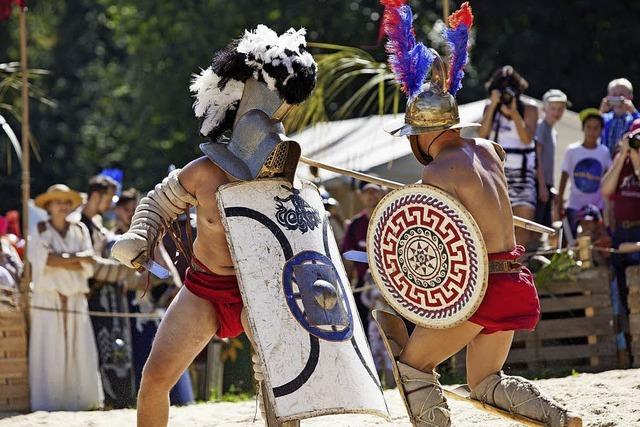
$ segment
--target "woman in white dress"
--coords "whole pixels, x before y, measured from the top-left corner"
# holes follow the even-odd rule
[[[96,345],[89,315],[85,314],[88,309],[86,295],[89,290],[87,278],[93,274],[93,250],[88,230],[82,223],[68,221],[67,216],[83,202],[78,193],[61,184],[56,184],[35,199],[35,204],[49,212],[49,220],[38,223],[37,232],[29,238],[29,255],[32,265],[33,283],[29,359],[31,410],[67,410],[72,411],[94,409],[102,406],[103,392],[99,375]]]

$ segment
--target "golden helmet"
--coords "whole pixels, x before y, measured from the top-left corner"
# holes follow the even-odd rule
[[[390,132],[393,136],[407,136],[416,135],[428,132],[450,129],[481,126],[477,123],[460,123],[458,108],[455,98],[445,89],[446,83],[446,72],[444,63],[438,54],[434,49],[429,49],[435,57],[431,70],[431,79],[422,85],[419,92],[408,100],[404,120],[404,125]]]

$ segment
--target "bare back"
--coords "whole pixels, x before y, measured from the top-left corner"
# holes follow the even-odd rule
[[[423,183],[436,186],[448,192],[461,202],[475,219],[480,229],[489,253],[509,251],[515,247],[513,216],[508,195],[507,184],[503,169],[503,161],[499,154],[502,149],[493,142],[483,139],[461,139],[443,149],[429,165],[424,168],[422,179]]]
[[[213,272],[220,275],[231,275],[235,274],[232,260],[229,251],[217,204],[216,192],[220,186],[231,181],[226,173],[206,157],[202,157],[186,165],[180,173],[179,179],[184,188],[198,200],[197,215],[197,236],[193,246],[193,253],[196,258]]]

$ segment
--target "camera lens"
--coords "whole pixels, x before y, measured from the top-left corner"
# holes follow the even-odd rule
[[[504,90],[501,92],[500,101],[501,103],[507,105],[508,105],[512,102],[513,98],[513,94],[506,90]]]
[[[636,149],[640,148],[640,135],[635,135],[629,139],[629,146],[634,149]]]

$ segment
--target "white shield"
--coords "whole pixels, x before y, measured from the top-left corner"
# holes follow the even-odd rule
[[[220,212],[250,323],[258,353],[266,366],[265,379],[268,398],[279,422],[328,414],[351,413],[368,413],[388,418],[388,412],[380,384],[345,271],[317,187],[304,180],[299,188],[293,188],[289,182],[281,179],[265,179],[228,184],[220,188],[217,195]]]

